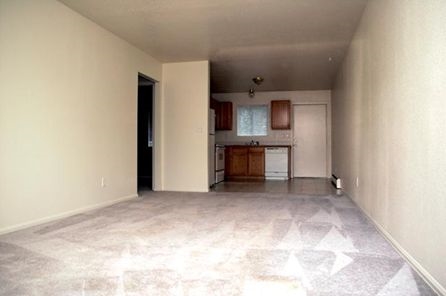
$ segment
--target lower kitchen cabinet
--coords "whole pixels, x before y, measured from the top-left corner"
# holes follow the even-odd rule
[[[227,163],[225,165],[225,173],[229,176],[246,176],[248,172],[248,168],[247,164],[248,158],[248,147],[226,147],[225,151],[227,155],[225,155],[225,159]]]
[[[261,177],[263,178],[265,174],[265,157],[264,148],[262,147],[250,147],[248,150],[248,176],[257,177]]]
[[[238,146],[226,146],[225,165],[225,179],[229,180],[246,179],[264,179],[265,171],[265,160],[264,147]]]

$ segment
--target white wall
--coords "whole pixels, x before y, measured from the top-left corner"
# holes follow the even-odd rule
[[[136,195],[136,120],[137,76],[139,72],[161,81],[162,65],[157,61],[56,1],[50,0],[30,1],[29,0],[0,1],[0,232],[9,230],[58,215]],[[161,163],[157,155],[155,177],[160,175]],[[155,105],[160,108],[160,92],[158,87]],[[101,176],[106,178],[106,187],[101,189],[100,182]],[[160,143],[156,143],[155,152],[160,154]],[[161,180],[157,177],[155,186],[161,187]],[[159,129],[160,116],[155,118]],[[162,135],[157,129],[156,136]]]
[[[163,154],[163,190],[174,191],[191,191],[204,192],[208,191],[208,137],[209,103],[209,62],[205,61],[195,62],[173,63],[163,64],[163,107],[164,111],[163,130]]]
[[[250,99],[248,92],[238,93],[215,93],[211,96],[219,101],[229,101],[233,102],[233,129],[229,131],[216,131],[216,143],[221,144],[244,144],[252,140],[257,141],[261,144],[272,145],[270,144],[289,145],[293,145],[293,123],[290,130],[271,130],[270,118],[268,120],[268,127],[267,136],[237,136],[237,105],[268,105],[268,116],[270,117],[270,104],[271,100],[290,100],[292,105],[301,104],[327,104],[327,110],[331,110],[331,94],[330,90],[319,90],[317,91],[287,91],[265,92],[256,92],[255,97]],[[327,113],[327,162],[327,176],[329,176],[331,171],[331,112]]]
[[[445,109],[446,87],[446,2],[442,0],[429,0],[425,1],[411,0],[398,1],[377,0],[369,2],[341,69],[339,70],[332,94],[333,114],[333,170],[343,179],[345,190],[418,267],[444,294],[446,283],[446,148]],[[355,186],[355,177],[359,177],[359,187]]]

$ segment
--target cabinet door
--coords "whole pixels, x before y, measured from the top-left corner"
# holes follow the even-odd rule
[[[250,176],[254,176],[259,177],[264,176],[265,168],[265,163],[264,148],[262,147],[251,147],[250,149],[249,147],[248,160],[248,175]]]
[[[228,153],[226,156],[228,156],[227,169],[227,175],[230,176],[246,176],[248,172],[248,149],[245,147],[229,147],[231,148],[227,149]]]
[[[223,112],[222,119],[222,125],[223,129],[228,130],[232,130],[233,114],[233,106],[232,102],[222,102],[222,114]]]
[[[274,129],[290,129],[290,107],[291,105],[289,100],[274,100],[276,101],[271,101],[271,128]]]
[[[232,130],[233,112],[232,106],[232,102],[219,102],[216,106],[216,129],[219,130]]]
[[[211,96],[210,101],[210,108],[216,110],[218,106],[219,102],[213,98]]]

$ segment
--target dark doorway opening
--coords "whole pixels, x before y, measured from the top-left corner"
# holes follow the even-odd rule
[[[138,109],[137,118],[137,176],[138,174],[137,183],[138,191],[152,190],[153,178],[153,112],[154,82],[139,74],[138,79],[138,102],[137,111]]]

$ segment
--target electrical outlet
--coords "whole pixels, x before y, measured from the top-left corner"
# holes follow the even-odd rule
[[[359,177],[356,177],[355,183],[357,188],[358,186],[359,188]]]
[[[101,186],[102,188],[106,187],[105,177],[101,177]]]

